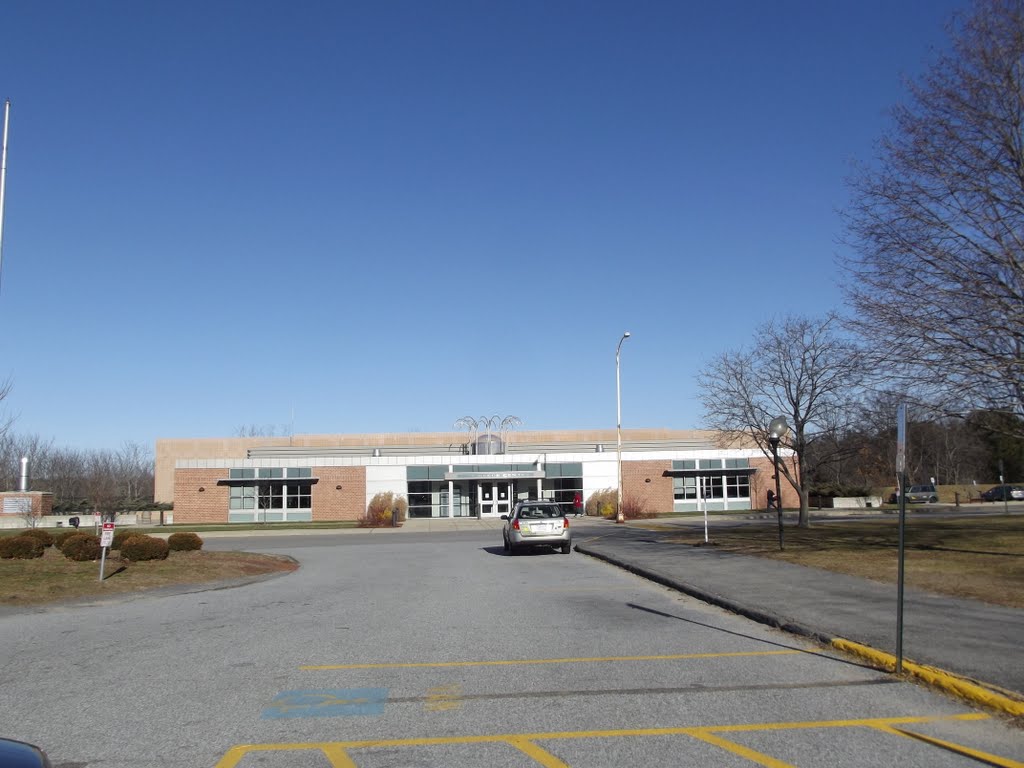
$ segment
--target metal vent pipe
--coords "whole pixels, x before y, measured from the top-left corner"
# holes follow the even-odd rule
[[[28,462],[28,458],[23,456],[20,460],[20,472],[19,491],[24,492],[28,491],[29,487]]]

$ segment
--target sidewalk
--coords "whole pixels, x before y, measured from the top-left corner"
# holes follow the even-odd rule
[[[589,525],[586,532],[577,531],[576,549],[693,596],[755,620],[843,648],[842,639],[867,647],[861,654],[882,665],[896,649],[897,587],[837,573],[768,559],[716,551],[712,548],[686,547],[661,542],[662,533],[627,526],[614,532]],[[937,668],[939,680],[925,680],[984,704],[1024,716],[1024,704],[992,702],[1006,693],[1011,700],[1024,701],[1024,610],[905,589],[903,650],[905,671],[925,679],[908,661]],[[957,690],[956,679],[963,676],[980,684],[984,691]]]

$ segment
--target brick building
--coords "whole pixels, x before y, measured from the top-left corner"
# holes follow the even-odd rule
[[[594,492],[617,487],[618,456],[616,430],[481,432],[350,435],[302,435],[275,438],[167,439],[157,440],[155,501],[174,503],[174,523],[321,521],[356,520],[365,514],[369,501],[379,492],[391,492],[407,499],[410,517],[501,517],[519,498],[551,498],[570,505],[578,494],[584,503]],[[623,430],[621,451],[623,499],[635,499],[651,512],[734,511],[765,508],[767,490],[774,485],[772,463],[754,444],[725,444],[718,432],[651,429]],[[782,480],[783,506],[798,506],[796,493]]]

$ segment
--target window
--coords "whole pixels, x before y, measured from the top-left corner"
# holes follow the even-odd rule
[[[749,479],[749,475],[734,475],[726,476],[726,496],[729,498],[746,498],[750,496]]]
[[[697,478],[693,476],[687,476],[683,477],[677,477],[673,479],[674,489],[674,499],[677,501],[694,500],[697,498]]]
[[[408,514],[409,518],[428,517],[432,517],[432,504],[431,483],[427,481],[410,481],[408,483]]]
[[[256,489],[255,486],[231,486],[230,491],[229,510],[251,510],[255,508]]]
[[[312,509],[311,496],[311,485],[307,484],[294,484],[285,486],[286,490],[285,500],[287,509]]]
[[[232,484],[229,488],[228,522],[259,522],[312,521],[312,488],[313,480],[311,468],[238,468],[229,470],[229,479],[246,482]]]

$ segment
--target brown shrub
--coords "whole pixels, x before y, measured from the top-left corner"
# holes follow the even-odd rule
[[[17,535],[22,537],[29,536],[37,539],[42,543],[43,547],[51,547],[54,543],[54,537],[47,530],[39,528],[32,528],[34,529],[29,529]]]
[[[61,549],[66,558],[76,561],[87,561],[99,559],[101,553],[100,538],[92,534],[82,533],[77,533],[64,540]]]
[[[647,519],[657,517],[657,512],[647,511],[643,498],[630,494],[624,494],[622,504],[623,517],[627,520],[638,519]]]
[[[197,551],[202,548],[203,542],[200,536],[195,533],[189,532],[179,532],[170,535],[167,542],[170,551]]]
[[[359,522],[359,527],[393,527],[393,519],[400,526],[406,519],[408,504],[402,496],[397,496],[391,492],[382,492],[375,495],[368,504],[367,513]]]
[[[169,551],[168,543],[162,539],[139,534],[127,538],[121,543],[120,552],[122,559],[134,562],[162,559],[166,559]]]
[[[120,529],[116,529],[110,547],[111,550],[120,550],[125,540],[131,537],[142,535],[130,528],[122,528]]]
[[[40,539],[33,536],[20,535],[15,537],[6,537],[0,540],[0,559],[31,559],[43,556],[45,547]]]
[[[62,550],[64,544],[70,537],[81,535],[88,535],[86,531],[71,529],[59,531],[53,535],[55,548]]]
[[[616,513],[617,493],[614,489],[601,489],[591,494],[586,503],[585,508],[587,516],[614,518]]]

